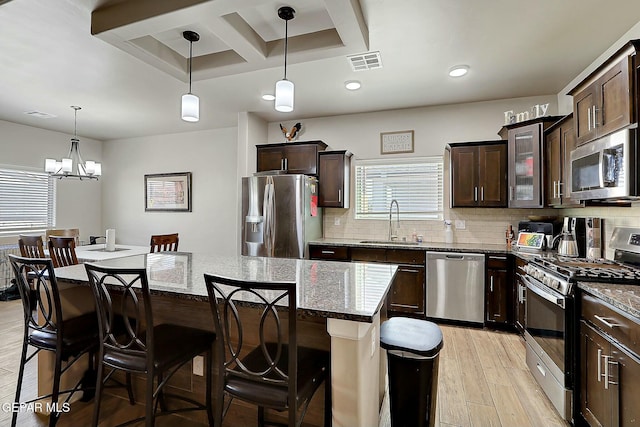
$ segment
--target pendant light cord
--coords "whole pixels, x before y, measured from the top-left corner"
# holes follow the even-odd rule
[[[189,94],[193,93],[192,92],[191,90],[192,84],[192,49],[193,41],[190,41],[190,45],[189,62]]]
[[[288,43],[288,20],[285,20],[285,45],[284,66],[284,80],[288,79],[287,78],[287,63]]]

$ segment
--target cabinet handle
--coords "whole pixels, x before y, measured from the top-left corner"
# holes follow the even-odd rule
[[[563,197],[562,191],[561,190],[563,183],[560,181],[557,182],[558,186],[558,191],[557,198],[559,198]]]
[[[419,273],[420,271],[421,270],[411,269],[401,268],[400,270],[405,272],[412,273]]]
[[[342,201],[342,190],[340,189],[338,189],[338,202],[341,203]]]
[[[597,109],[596,105],[594,105],[592,106],[593,116],[593,120],[592,118],[593,124],[593,128],[595,129],[597,126]]]
[[[327,254],[334,255],[335,253],[335,251],[331,250],[322,250],[321,253],[323,254]]]
[[[286,158],[284,158],[284,170],[288,170],[288,159]]]
[[[490,254],[489,259],[503,260],[507,260],[507,257],[505,256],[499,256],[491,255]]]
[[[513,199],[513,186],[509,186],[509,200],[512,201]]]
[[[285,170],[284,165],[284,159],[281,159],[281,166],[280,170]]]
[[[604,364],[604,374],[603,372],[604,380],[604,388],[607,389],[609,388],[609,359],[612,357],[609,355],[605,355],[603,356]]]
[[[588,131],[591,131],[591,113],[592,115],[591,110],[590,108],[588,111],[587,119],[588,117]]]
[[[474,187],[474,201],[478,202],[478,188],[476,187]]]
[[[597,381],[600,382],[601,382],[602,374],[601,364],[602,354],[602,349],[598,349],[597,352],[598,359],[597,368]]]
[[[493,292],[494,288],[494,278],[492,275],[490,278],[490,292]]]
[[[614,328],[619,327],[622,325],[609,322],[606,318],[596,315],[594,315],[594,319],[595,318],[601,322],[606,326],[610,328]]]
[[[482,185],[481,190],[481,201],[484,201],[484,188]]]

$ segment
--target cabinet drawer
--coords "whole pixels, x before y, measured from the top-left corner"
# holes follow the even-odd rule
[[[486,256],[486,268],[491,269],[496,269],[507,270],[509,267],[509,260],[507,255],[490,254]]]
[[[581,299],[582,306],[581,311],[581,317],[597,327],[637,354],[640,354],[640,324],[633,320],[596,297],[583,293]]]
[[[313,259],[336,260],[349,261],[349,248],[345,246],[310,246],[310,258]]]
[[[378,248],[363,248],[351,247],[351,261],[365,261],[386,262],[386,249]]]
[[[418,265],[425,266],[425,251],[421,250],[410,250],[388,249],[387,254],[386,261],[390,263],[405,264]]]

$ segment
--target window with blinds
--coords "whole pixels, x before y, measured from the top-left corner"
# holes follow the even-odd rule
[[[55,179],[50,178],[47,173],[22,170],[17,170],[0,168],[0,233],[5,233],[43,230],[55,226]]]
[[[390,205],[392,200],[397,200],[402,218],[406,219],[439,220],[443,219],[443,160],[442,156],[417,158],[389,160],[361,160],[357,162],[355,167],[356,177],[355,202],[356,206],[355,219],[388,219]]]

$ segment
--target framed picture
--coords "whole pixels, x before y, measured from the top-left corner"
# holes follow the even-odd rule
[[[408,130],[406,131],[388,132],[380,133],[381,149],[381,154],[414,153],[414,130]]]
[[[174,211],[191,212],[192,208],[191,199],[191,172],[184,172],[180,173],[150,174],[144,176],[145,180],[145,211]]]

